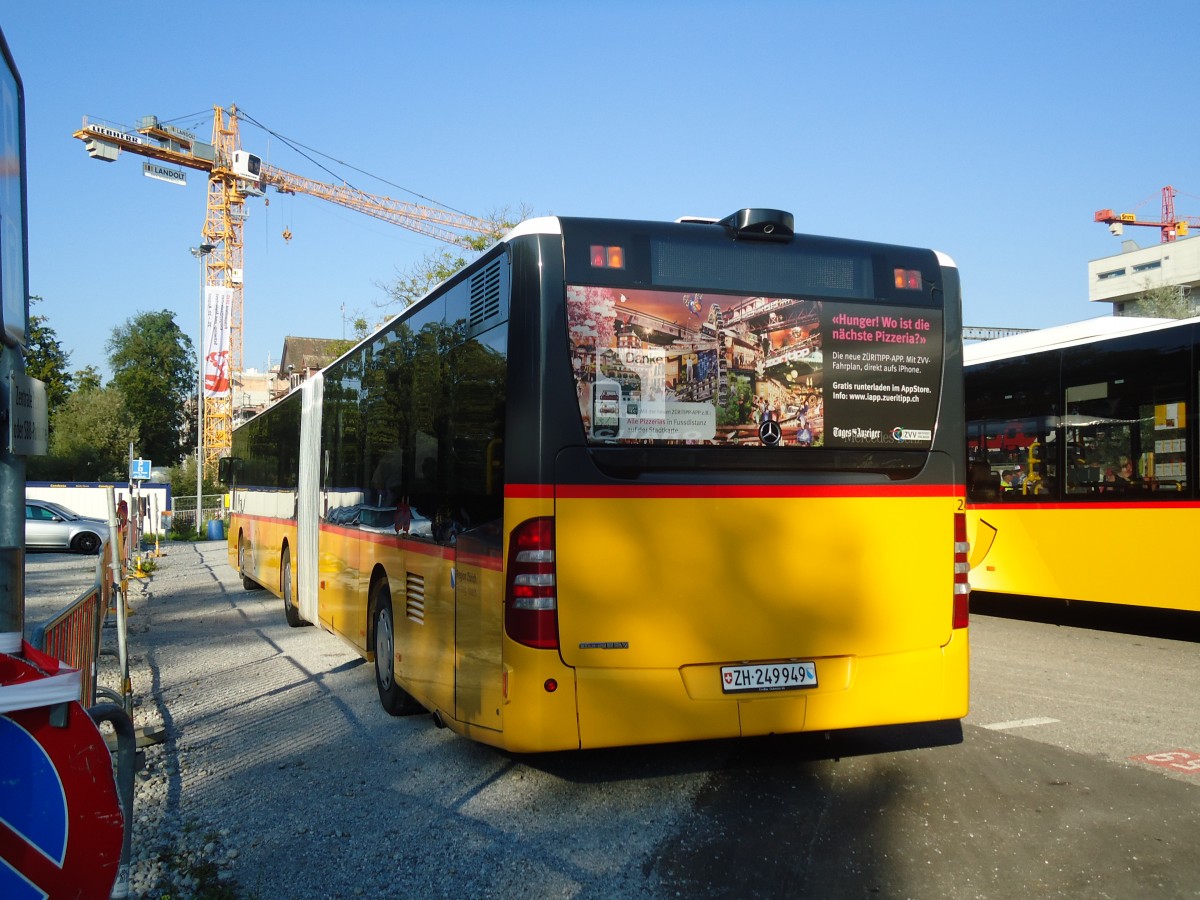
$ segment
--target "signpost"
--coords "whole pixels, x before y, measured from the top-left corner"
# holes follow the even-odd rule
[[[130,477],[131,482],[137,482],[149,480],[151,476],[151,460],[138,458],[131,460]]]
[[[128,527],[128,545],[131,555],[135,548],[140,548],[140,541],[142,533],[142,512],[140,491],[141,483],[150,479],[152,465],[150,459],[133,458],[133,448],[130,444],[130,479],[132,490],[132,499]]]

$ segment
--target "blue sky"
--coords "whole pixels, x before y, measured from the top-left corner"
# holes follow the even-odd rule
[[[271,130],[384,180],[323,162],[362,190],[417,201],[397,186],[474,215],[527,204],[535,213],[669,219],[685,214],[722,216],[747,205],[793,211],[798,230],[937,248],[955,258],[963,274],[965,320],[969,325],[1043,327],[1105,314],[1110,307],[1087,302],[1086,262],[1119,251],[1119,241],[1091,216],[1105,206],[1157,219],[1162,186],[1177,187],[1176,213],[1200,216],[1200,125],[1192,90],[1200,7],[1194,2],[784,2],[389,2],[210,4],[69,2],[7,4],[0,23],[25,83],[29,166],[30,288],[76,368],[94,364],[107,374],[105,344],[114,328],[141,311],[167,309],[196,338],[200,271],[188,248],[199,244],[206,203],[203,175],[191,172],[184,188],[142,177],[140,156],[101,164],[71,137],[85,116],[128,126],[149,113],[210,137],[213,105],[236,105]],[[252,199],[245,229],[245,366],[277,364],[285,335],[342,337],[344,309],[376,316],[386,282],[440,245],[423,236],[317,199],[271,194],[269,206]],[[276,166],[318,180],[335,180],[280,140],[243,121],[242,146]],[[1154,229],[1129,229],[1126,235],[1147,246],[1159,238]]]

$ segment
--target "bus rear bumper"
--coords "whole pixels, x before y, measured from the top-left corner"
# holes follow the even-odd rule
[[[445,709],[439,711],[443,724],[460,735],[517,753],[527,753],[758,736],[961,719],[968,712],[968,631],[956,630],[945,646],[881,656],[818,659],[818,688],[747,694],[724,694],[720,688],[720,665],[689,666],[678,669],[579,668],[573,672],[557,663],[509,685],[512,692],[504,707],[503,728],[487,728],[454,719]],[[543,688],[544,677],[556,677],[559,686],[552,699]],[[539,696],[526,696],[521,686]]]
[[[586,748],[740,737],[957,719],[967,715],[969,687],[967,630],[958,630],[945,646],[883,656],[817,660],[819,684],[816,688],[756,693],[724,694],[720,688],[720,666],[694,666],[679,670],[579,669],[576,674],[581,748]]]

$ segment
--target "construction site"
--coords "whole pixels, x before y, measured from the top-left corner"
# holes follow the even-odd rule
[[[297,337],[293,346],[285,343],[279,370],[246,381],[244,361],[244,225],[249,201],[266,197],[268,190],[320,199],[458,247],[481,249],[493,234],[496,224],[468,214],[369,193],[345,184],[327,184],[270,165],[241,146],[239,109],[214,106],[212,136],[207,140],[152,115],[141,117],[134,129],[86,117],[73,136],[83,142],[91,159],[115,163],[122,151],[144,158],[143,175],[165,181],[186,184],[184,169],[199,171],[207,177],[207,198],[200,243],[190,251],[202,264],[202,332],[198,341],[203,371],[198,373],[201,454],[206,470],[211,470],[217,459],[228,454],[233,429],[249,410],[262,408],[298,384],[305,373],[331,361],[332,338],[323,347],[318,339]],[[291,232],[285,228],[281,238],[291,240]]]

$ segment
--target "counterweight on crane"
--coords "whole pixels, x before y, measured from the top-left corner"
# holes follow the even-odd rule
[[[140,120],[135,133],[84,117],[81,128],[72,135],[83,142],[91,157],[115,162],[121,150],[208,173],[207,212],[202,233],[203,243],[214,248],[203,256],[206,288],[224,288],[230,301],[230,350],[227,376],[228,390],[204,397],[202,417],[206,467],[228,452],[231,445],[233,418],[232,385],[242,370],[243,326],[243,224],[247,197],[261,196],[268,185],[282,192],[317,197],[451,244],[466,246],[470,235],[485,235],[493,229],[491,223],[472,216],[370,194],[350,187],[321,183],[262,163],[260,158],[241,149],[237,106],[225,109],[215,105],[211,143],[198,140],[194,134],[160,122],[153,115]]]
[[[1177,192],[1172,186],[1167,186],[1162,189],[1162,212],[1160,220],[1156,221],[1139,219],[1134,213],[1116,213],[1111,209],[1101,209],[1094,214],[1094,221],[1108,224],[1112,235],[1122,235],[1125,225],[1154,227],[1160,229],[1160,243],[1173,242],[1178,237],[1187,237],[1189,226],[1200,226],[1200,217],[1176,217],[1174,210],[1174,199]]]

